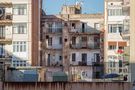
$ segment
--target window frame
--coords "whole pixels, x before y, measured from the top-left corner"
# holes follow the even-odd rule
[[[13,7],[12,11],[13,15],[27,15],[28,11],[27,10],[27,4],[14,4]],[[16,10],[16,11],[15,12],[15,10]]]

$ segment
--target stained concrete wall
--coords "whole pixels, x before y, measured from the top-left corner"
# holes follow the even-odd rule
[[[58,82],[48,83],[43,82],[37,83],[15,83],[11,82],[13,83],[5,83],[4,86],[5,88],[2,90],[131,90],[131,86],[130,83],[119,82],[115,83],[109,82],[104,83],[100,82],[96,83],[95,82],[91,83],[83,82],[77,83],[71,82],[67,83],[69,82],[60,82],[62,83]]]
[[[0,90],[4,90],[1,88],[3,87],[3,83],[1,81],[0,84]]]

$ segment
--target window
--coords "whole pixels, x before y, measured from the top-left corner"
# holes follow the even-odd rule
[[[109,45],[109,50],[115,50],[116,49],[116,45]]]
[[[13,60],[12,65],[15,67],[22,67],[27,65],[27,62],[24,60]]]
[[[74,23],[72,23],[72,28],[75,29],[76,28],[76,24]]]
[[[0,26],[0,39],[6,38],[5,37],[5,26]]]
[[[124,66],[121,64],[123,64],[122,60],[119,60],[119,67],[120,67]]]
[[[27,5],[23,4],[19,4],[21,5],[13,5],[13,14],[16,15],[26,15],[27,13]]]
[[[16,34],[26,34],[27,32],[27,24],[25,23],[21,23],[19,24],[14,24],[13,27],[13,33]]]
[[[62,61],[62,56],[59,56],[59,60]]]
[[[62,37],[59,37],[59,44],[62,44]]]
[[[52,28],[53,24],[52,23],[48,23],[48,32],[51,33],[52,33],[52,30],[53,26]]]
[[[123,9],[109,9],[108,11],[108,15],[111,16],[122,16],[123,15],[122,10]]]
[[[82,30],[83,34],[85,31],[85,27],[86,23],[82,23]]]
[[[123,28],[123,26],[124,25],[120,24],[119,23],[118,28],[119,33],[121,33]]]
[[[95,27],[96,30],[99,30],[100,28],[100,24],[99,23],[95,23],[94,27]]]
[[[22,42],[16,41],[18,42],[13,42],[13,52],[26,52],[26,42]]]
[[[122,24],[109,24],[108,27],[108,33],[118,33],[122,32],[123,26]]]
[[[100,57],[99,53],[94,53],[94,61],[96,62],[100,62]]]
[[[72,44],[75,45],[76,43],[76,37],[72,37]]]
[[[109,61],[109,67],[115,67],[116,66],[116,62],[112,61]]]
[[[0,57],[3,57],[5,54],[4,45],[2,44],[0,44]]]
[[[82,37],[82,42],[86,42],[87,41],[87,37]]]
[[[115,25],[111,24],[110,24],[108,28],[109,31],[107,32],[112,33],[117,33],[117,25],[113,24]]]
[[[124,50],[124,46],[119,46],[119,48],[118,46],[119,50]]]
[[[55,22],[54,24],[55,32],[57,32],[61,33],[62,31],[62,23],[60,22]]]
[[[87,55],[88,54],[84,53],[82,55],[82,62],[87,62]]]
[[[72,61],[76,61],[76,54],[74,53],[72,53]]]
[[[49,37],[48,41],[48,45],[51,46],[52,46],[52,37]]]

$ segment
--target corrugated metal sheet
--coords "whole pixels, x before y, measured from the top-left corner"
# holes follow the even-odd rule
[[[110,82],[102,83],[104,82],[99,82],[97,83],[95,82],[91,83],[93,82],[89,83],[85,82],[86,83],[82,82],[79,83],[75,82],[77,83],[71,82],[54,82],[52,83],[46,82],[30,83],[26,82],[22,83],[21,82],[19,83],[15,83],[11,82],[13,83],[4,83],[5,88],[2,90],[133,90],[131,89],[131,85],[130,83],[122,82],[115,82],[117,83]]]

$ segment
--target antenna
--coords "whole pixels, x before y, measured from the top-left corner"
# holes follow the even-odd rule
[[[83,2],[85,1],[81,0],[75,0],[77,6],[78,5],[83,5]]]

